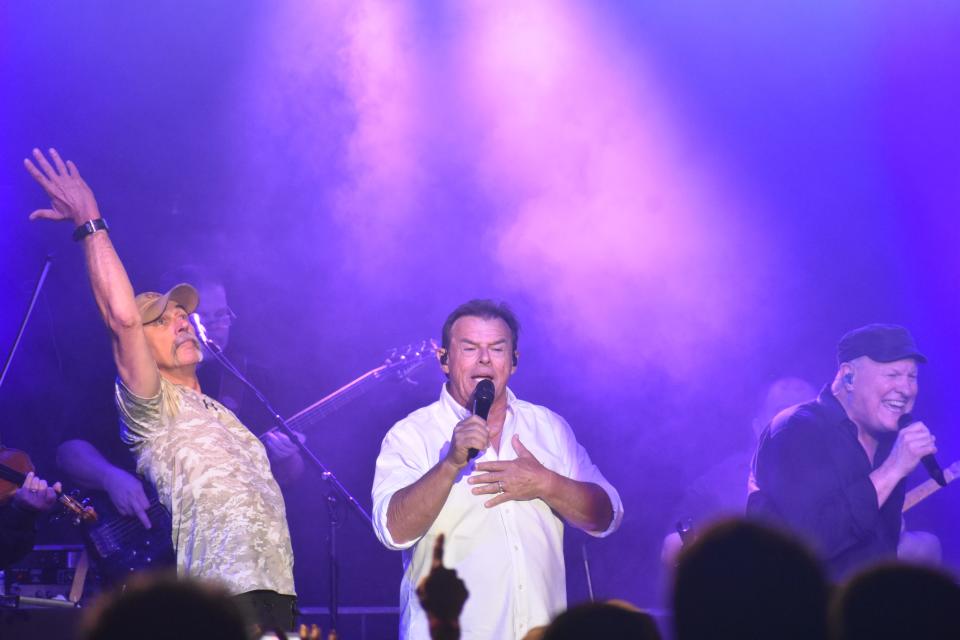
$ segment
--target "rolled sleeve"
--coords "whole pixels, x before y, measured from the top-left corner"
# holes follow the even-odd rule
[[[610,484],[605,481],[602,483],[597,483],[607,494],[611,502],[613,513],[610,525],[603,532],[597,532],[587,531],[588,534],[594,537],[601,538],[607,537],[618,529],[622,523],[624,512],[622,501],[617,490]]]
[[[575,435],[566,420],[553,413],[554,418],[562,426],[565,445],[570,454],[570,464],[567,475],[571,479],[581,482],[596,484],[606,493],[612,506],[613,516],[608,527],[602,531],[585,531],[591,536],[601,538],[608,536],[617,530],[622,523],[624,512],[623,506],[619,493],[603,475],[599,469],[592,461],[585,448],[577,442]]]
[[[416,439],[411,426],[399,422],[387,434],[381,444],[381,450],[376,462],[374,481],[372,489],[373,517],[374,530],[379,540],[388,548],[394,550],[405,550],[415,545],[419,538],[402,543],[395,542],[387,527],[387,518],[390,501],[395,493],[419,480],[428,470],[415,454],[416,449]]]

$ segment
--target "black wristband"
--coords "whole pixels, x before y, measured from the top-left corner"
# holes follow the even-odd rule
[[[75,229],[72,235],[74,241],[80,241],[84,238],[100,230],[107,231],[110,229],[104,219],[100,218],[95,219],[89,220]]]

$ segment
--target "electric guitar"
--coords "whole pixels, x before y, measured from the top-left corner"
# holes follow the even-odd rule
[[[144,527],[138,517],[119,514],[106,494],[101,492],[93,496],[94,504],[101,516],[98,522],[84,527],[83,536],[93,564],[105,586],[122,585],[131,574],[144,569],[161,569],[175,566],[176,557],[172,542],[172,520],[169,512],[159,500],[153,485],[141,478],[144,491],[150,502],[145,511],[151,523],[149,530]]]
[[[936,481],[931,478],[919,485],[908,491],[905,496],[902,512],[906,512],[942,488]],[[960,459],[952,464],[947,468],[943,470],[948,485],[954,481],[960,474]]]
[[[439,348],[435,340],[429,339],[415,345],[411,344],[400,348],[392,349],[383,363],[379,366],[365,373],[287,419],[286,422],[296,431],[303,432],[343,406],[371,390],[379,382],[389,379],[403,380],[415,384],[410,378],[411,374],[429,361],[434,359]],[[275,427],[258,437],[263,440],[269,433],[276,433],[280,428]]]

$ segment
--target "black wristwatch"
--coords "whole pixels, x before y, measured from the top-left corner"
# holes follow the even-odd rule
[[[80,241],[84,238],[100,230],[106,231],[110,230],[105,220],[100,218],[88,220],[88,221],[81,225],[77,226],[72,235],[74,241]]]

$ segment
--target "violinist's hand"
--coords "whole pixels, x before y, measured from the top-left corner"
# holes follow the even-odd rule
[[[35,512],[45,512],[53,508],[57,502],[57,496],[61,489],[59,481],[52,486],[48,486],[47,481],[36,476],[33,472],[29,472],[23,484],[15,493],[13,499],[13,504],[22,509]]]

